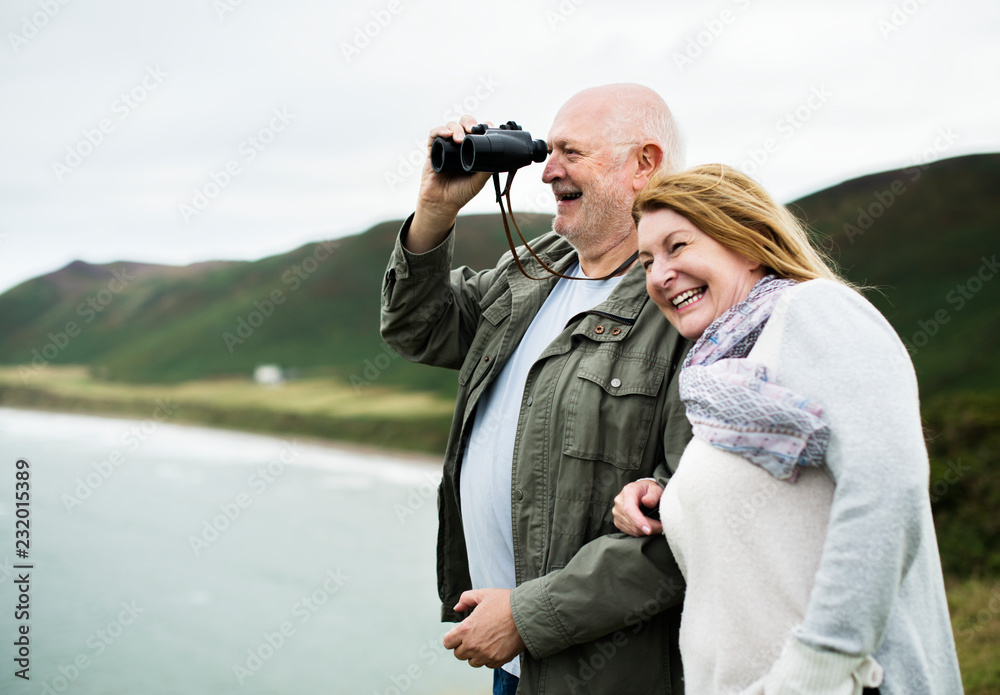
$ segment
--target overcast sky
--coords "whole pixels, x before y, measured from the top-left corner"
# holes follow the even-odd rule
[[[688,165],[717,160],[749,170],[783,202],[859,175],[967,153],[1000,151],[1000,4],[993,0],[837,0],[720,0],[709,2],[550,0],[492,3],[392,0],[266,2],[262,0],[4,0],[0,13],[0,291],[78,259],[96,263],[124,260],[177,264],[213,259],[253,259],[290,250],[305,242],[360,232],[379,221],[406,216],[413,207],[427,130],[465,111],[495,123],[513,119],[543,139],[560,104],[581,88],[613,82],[643,82],[665,96],[687,139]],[[516,209],[552,212],[555,206],[536,165],[520,172],[511,195]],[[492,212],[496,206],[488,189],[466,210]]]

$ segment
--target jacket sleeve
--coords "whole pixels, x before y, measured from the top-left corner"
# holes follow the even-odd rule
[[[511,593],[511,607],[516,626],[528,650],[533,657],[541,659],[574,645],[588,642],[620,629],[638,626],[652,614],[674,607],[682,601],[684,590],[683,577],[664,538],[660,535],[637,538],[617,533],[598,538],[585,545],[565,567],[520,585]],[[650,605],[651,599],[657,603],[655,608]]]
[[[466,267],[451,270],[455,233],[454,227],[439,246],[423,254],[415,254],[406,250],[402,245],[412,221],[412,215],[403,223],[388,264],[381,291],[381,335],[386,344],[408,360],[428,365],[459,369],[474,337],[481,314],[480,301],[495,274],[495,270],[475,272]]]
[[[681,604],[684,593],[684,579],[664,537],[659,535],[638,538],[619,533],[598,537],[583,546],[567,565],[544,576],[521,584],[511,593],[511,608],[517,628],[529,652],[536,658],[543,658],[574,645],[591,641],[618,630],[637,626],[651,616]],[[692,435],[679,394],[676,372],[667,389],[662,445],[665,462],[658,465],[650,476],[664,487]]]

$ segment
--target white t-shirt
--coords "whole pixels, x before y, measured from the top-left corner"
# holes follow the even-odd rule
[[[512,533],[512,462],[519,415],[528,373],[538,357],[564,329],[571,318],[604,302],[620,281],[622,275],[604,281],[577,281],[560,279],[535,316],[526,333],[497,377],[480,398],[468,445],[461,465],[460,488],[462,513],[471,580],[474,588],[516,588]],[[515,676],[520,676],[519,659],[515,658],[503,668]],[[565,274],[571,276],[581,275],[579,263],[575,263]]]

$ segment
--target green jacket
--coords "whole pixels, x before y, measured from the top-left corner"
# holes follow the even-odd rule
[[[613,498],[626,483],[649,476],[665,483],[690,437],[690,428],[677,392],[677,375],[687,345],[646,295],[644,272],[638,266],[629,271],[604,304],[574,317],[530,369],[522,401],[512,472],[512,522],[517,586],[510,597],[513,616],[528,652],[522,654],[519,693],[613,693],[617,695],[683,692],[677,638],[684,581],[663,537],[632,538],[617,532],[612,519]],[[507,252],[493,270],[475,272],[467,268],[451,269],[454,232],[437,248],[421,255],[408,253],[397,240],[382,287],[381,333],[387,344],[411,361],[459,370],[459,389],[439,493],[438,578],[443,620],[462,620],[452,609],[462,592],[471,588],[459,497],[460,466],[478,399],[500,371],[557,280],[534,281],[523,276]],[[577,258],[571,244],[551,232],[529,243],[540,257],[561,270]],[[525,251],[521,262],[535,278],[545,274]],[[400,231],[400,240],[407,234],[409,220]]]

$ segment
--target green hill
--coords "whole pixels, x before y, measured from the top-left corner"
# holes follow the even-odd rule
[[[378,225],[363,234],[333,241],[305,245],[292,251],[253,262],[212,262],[181,268],[123,262],[97,266],[78,261],[52,273],[32,279],[0,295],[0,364],[21,364],[26,381],[48,364],[86,364],[102,379],[141,382],[168,382],[249,373],[260,363],[275,363],[303,374],[371,378],[371,364],[386,365],[386,351],[378,333],[379,288],[400,220]],[[456,249],[457,261],[474,266],[491,266],[506,247],[506,239],[497,235],[494,216],[464,216]],[[380,382],[448,390],[455,377],[392,360],[392,369],[378,369]],[[522,215],[518,217],[525,234],[537,235],[550,227],[549,217]]]
[[[415,367],[388,356],[378,334],[378,291],[399,222],[392,220],[352,237],[310,245],[253,262],[214,262],[175,267],[123,262],[97,266],[77,261],[57,271],[28,281],[0,295],[0,364],[34,364],[22,371],[28,383],[34,370],[49,364],[86,364],[102,379],[139,382],[165,382],[250,373],[257,364],[275,363],[303,374],[338,376],[364,384],[374,375],[383,384],[451,392],[455,376],[444,371]],[[993,217],[995,191],[1000,190],[1000,154],[959,157],[926,166],[871,175],[846,182],[796,201],[792,206],[809,223],[851,280],[879,288],[868,293],[910,347],[925,394],[1000,390],[1000,363],[991,358],[1000,351],[1000,282],[993,282],[1000,235]],[[461,218],[455,261],[479,268],[491,266],[507,246],[497,214]],[[526,237],[549,229],[548,216],[518,215]]]
[[[987,391],[1000,389],[1000,315],[1000,222],[996,216],[1000,186],[1000,154],[959,157],[920,167],[865,176],[803,198],[790,206],[812,225],[850,280],[879,289],[866,294],[890,321],[909,349],[925,396],[957,391]]]

